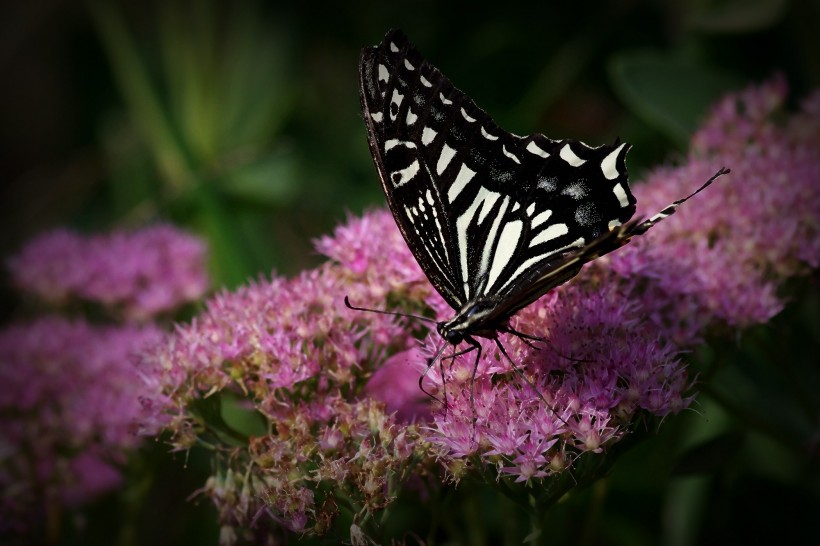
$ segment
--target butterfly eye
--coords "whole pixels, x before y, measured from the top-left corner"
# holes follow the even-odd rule
[[[452,328],[449,322],[438,323],[437,330],[439,335],[443,338],[449,343],[455,345],[463,341],[464,337],[463,332]]]

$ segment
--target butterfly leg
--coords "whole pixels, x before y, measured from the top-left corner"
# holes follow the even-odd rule
[[[530,341],[535,341],[543,343],[547,347],[555,354],[560,357],[573,362],[587,362],[589,360],[572,357],[564,354],[557,350],[554,345],[547,338],[524,333],[517,330],[508,325],[502,331],[514,335],[520,339],[531,348],[536,349],[535,345]]]
[[[500,351],[510,364],[513,370],[518,373],[521,377],[533,391],[536,395],[550,410],[558,419],[568,426],[568,424],[555,409],[551,403],[547,401],[539,390],[531,380],[526,375],[520,367],[518,367],[509,355],[499,339],[495,338],[494,340]]]
[[[477,421],[477,415],[475,407],[474,386],[480,359],[482,352],[480,343],[474,338],[470,336],[466,336],[463,340],[472,346],[463,352],[467,352],[476,350],[477,352],[471,376],[470,387],[470,403],[473,419],[474,435]]]
[[[441,356],[448,344],[444,343],[440,348],[436,350],[434,356],[427,361],[427,366],[423,374],[419,378],[419,387],[421,391],[444,406],[446,412],[447,405],[446,398],[446,388],[444,385],[444,376]],[[437,361],[439,362],[441,373],[442,383],[444,390],[444,399],[442,400],[426,390],[423,386],[423,382],[432,367]]]
[[[424,372],[419,378],[419,387],[421,391],[443,405],[446,414],[448,406],[446,392],[446,380],[443,361],[450,358],[453,361],[459,356],[466,354],[476,349],[472,344],[467,348],[459,351],[455,351],[455,345],[453,345],[454,353],[445,357],[441,355],[449,344],[445,342],[436,352],[432,358],[427,361],[427,366]],[[426,390],[423,386],[423,381],[432,367],[438,361],[443,392],[443,399],[440,399]],[[478,347],[480,355],[480,346],[475,342]],[[474,371],[473,377],[476,375]]]

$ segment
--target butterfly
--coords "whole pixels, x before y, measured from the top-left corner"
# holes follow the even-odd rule
[[[631,146],[622,142],[594,147],[577,140],[553,140],[541,134],[519,136],[504,130],[413,47],[401,31],[393,29],[378,46],[363,49],[359,63],[360,97],[370,150],[392,215],[408,246],[427,278],[456,313],[451,319],[436,323],[438,332],[453,347],[465,341],[481,353],[477,337],[493,339],[504,353],[497,334],[511,333],[527,339],[541,339],[515,331],[510,325],[511,315],[575,276],[586,263],[621,247],[676,211],[677,207],[729,171],[723,168],[692,194],[674,202],[647,220],[631,220],[637,205],[628,185],[625,157]]]

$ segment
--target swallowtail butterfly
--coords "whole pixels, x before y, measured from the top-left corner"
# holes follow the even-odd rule
[[[400,30],[390,30],[380,45],[363,49],[360,59],[360,95],[371,153],[390,208],[403,237],[431,283],[457,314],[451,319],[437,324],[438,333],[453,346],[465,341],[481,351],[475,336],[493,339],[504,350],[497,338],[499,331],[536,339],[511,329],[509,319],[513,314],[577,274],[584,264],[618,248],[675,212],[676,208],[729,170],[722,169],[693,194],[674,202],[646,221],[631,220],[637,203],[628,186],[625,159],[630,145],[618,142],[593,148],[577,140],[553,140],[539,134],[520,137],[504,130],[417,51]]]

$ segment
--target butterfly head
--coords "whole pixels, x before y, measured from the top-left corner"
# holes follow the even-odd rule
[[[474,335],[481,337],[494,338],[501,325],[497,324],[498,306],[494,301],[485,299],[469,302],[452,319],[438,323],[437,328],[438,333],[449,343],[455,345]]]

